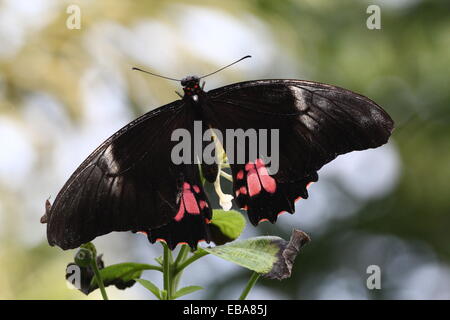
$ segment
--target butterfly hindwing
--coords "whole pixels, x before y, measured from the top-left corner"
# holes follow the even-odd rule
[[[234,179],[233,186],[235,200],[238,206],[247,210],[250,221],[253,225],[257,225],[261,221],[266,220],[275,223],[279,214],[284,212],[288,212],[292,214],[295,212],[295,202],[300,199],[308,199],[308,193],[307,188],[309,184],[318,180],[318,174],[314,173],[302,179],[295,181],[285,182],[277,181],[276,176],[271,176],[265,167],[264,163],[261,159],[257,159],[254,163],[251,162],[245,165],[232,165],[232,171]]]
[[[212,209],[207,196],[200,181],[198,166],[187,166],[186,175],[179,191],[177,200],[178,206],[177,212],[173,219],[167,224],[161,227],[151,230],[145,230],[151,243],[161,239],[166,242],[170,249],[174,249],[178,243],[184,243],[189,244],[192,248],[196,248],[198,242],[203,241],[210,242],[210,235],[209,224],[212,217]],[[191,183],[191,181],[196,181],[196,183]]]

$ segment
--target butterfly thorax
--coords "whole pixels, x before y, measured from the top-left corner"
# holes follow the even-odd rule
[[[201,96],[204,92],[199,84],[200,80],[199,77],[195,76],[189,76],[181,80],[181,84],[183,88],[185,94],[185,98],[191,99],[197,102],[200,95]]]

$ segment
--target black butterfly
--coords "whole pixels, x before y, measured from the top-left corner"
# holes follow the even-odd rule
[[[308,197],[307,184],[318,180],[317,170],[337,156],[352,151],[378,147],[386,143],[393,129],[393,120],[381,107],[366,97],[338,87],[310,81],[281,79],[248,81],[230,85],[205,92],[200,84],[200,77],[187,77],[181,81],[184,93],[181,99],[146,113],[117,132],[96,149],[77,169],[63,187],[52,206],[48,202],[46,213],[40,221],[47,224],[47,236],[50,245],[57,245],[63,249],[75,248],[101,235],[114,231],[124,231],[145,232],[152,243],[160,239],[164,239],[172,250],[180,242],[187,243],[195,249],[199,240],[211,241],[209,223],[213,213],[201,181],[200,167],[196,164],[174,164],[171,160],[171,151],[176,142],[171,141],[171,133],[178,128],[183,128],[192,133],[194,120],[201,120],[205,125],[223,132],[227,129],[279,129],[279,171],[273,175],[267,175],[264,162],[260,159],[250,159],[248,164],[231,164],[236,205],[247,210],[250,221],[255,225],[262,220],[276,221],[279,213],[285,211],[293,214],[295,199]],[[203,175],[210,183],[217,177],[217,165],[201,165]]]

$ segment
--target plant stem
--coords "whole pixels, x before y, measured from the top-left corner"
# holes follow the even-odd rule
[[[99,271],[96,259],[94,258],[91,264],[93,269],[94,273],[99,289],[100,289],[103,300],[108,300],[108,297],[105,289],[104,284]]]
[[[175,271],[174,270],[174,275],[176,275],[189,265],[205,255],[209,254],[209,253],[203,250],[198,250],[200,251],[196,251],[191,257],[187,259],[179,265],[177,265]]]
[[[183,244],[178,254],[174,264],[176,266],[183,262],[185,259],[185,258],[189,251],[190,247],[188,245],[184,244]]]
[[[239,300],[245,300],[248,294],[252,288],[256,283],[260,276],[261,275],[256,272],[253,272],[253,273],[249,280],[240,297],[239,296]]]
[[[182,245],[180,250],[174,263],[172,269],[172,274],[173,278],[172,285],[172,293],[176,293],[178,286],[183,270],[175,274],[177,266],[185,261],[188,254],[191,248],[187,245]]]
[[[144,269],[147,270],[153,270],[163,272],[163,268],[159,266],[148,264],[148,266]]]
[[[166,300],[170,300],[171,298],[171,294],[172,296],[171,289],[171,267],[170,250],[165,242],[161,242],[162,245],[164,250],[163,259],[163,274],[164,290],[166,290],[167,294]]]

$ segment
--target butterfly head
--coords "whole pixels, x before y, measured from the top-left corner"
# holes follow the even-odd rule
[[[190,76],[183,78],[181,81],[185,95],[195,97],[193,96],[198,96],[203,91],[200,85],[200,78],[196,76]]]

